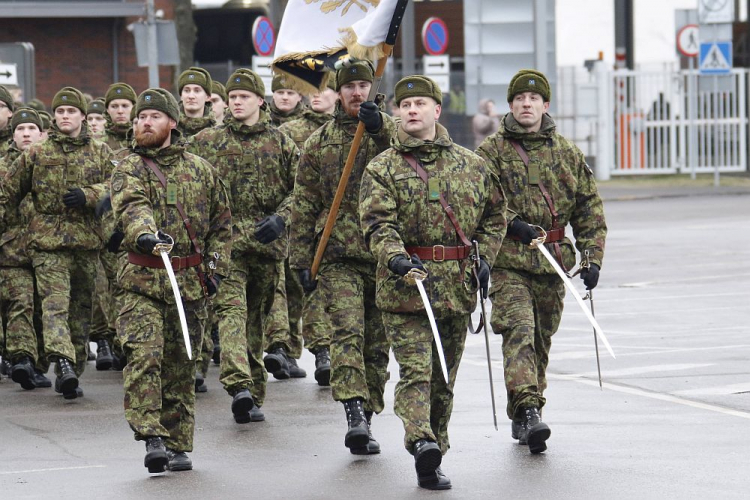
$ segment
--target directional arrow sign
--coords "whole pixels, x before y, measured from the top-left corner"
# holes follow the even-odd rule
[[[17,72],[17,64],[0,64],[0,84],[5,85],[18,85]]]
[[[439,56],[423,56],[424,75],[449,74],[450,72],[450,63],[448,55],[441,55]]]

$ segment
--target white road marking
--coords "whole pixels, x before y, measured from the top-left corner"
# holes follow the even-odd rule
[[[745,382],[743,383],[731,384],[727,385],[701,388],[678,391],[674,392],[674,394],[687,396],[694,395],[728,395],[747,392],[750,392],[750,382]]]
[[[606,369],[606,374],[607,378],[612,378],[621,377],[651,373],[673,371],[683,371],[706,367],[710,366],[714,366],[714,363],[705,363],[703,364],[667,364],[644,366],[639,366],[614,370]],[[587,372],[572,374],[569,376],[578,377],[596,377],[598,376],[596,371]],[[744,384],[749,387],[750,384]]]
[[[734,350],[741,349],[750,349],[750,345],[745,344],[741,345],[733,345],[687,348],[677,348],[673,349],[669,348],[652,348],[652,350],[641,352],[621,352],[630,348],[626,346],[615,346],[621,354],[617,356],[624,357],[658,355],[678,353],[682,352],[705,351],[728,349]],[[584,359],[594,357],[595,353],[592,339],[592,346],[590,351],[577,351],[558,353],[553,351],[550,355],[550,359],[554,361]]]
[[[0,475],[10,475],[30,473],[45,472],[65,471],[86,469],[103,468],[107,467],[104,465],[91,465],[89,466],[65,467],[58,468],[36,469],[13,471],[0,471]]]

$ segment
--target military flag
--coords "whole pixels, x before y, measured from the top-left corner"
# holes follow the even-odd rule
[[[337,62],[349,57],[374,61],[385,55],[384,47],[390,31],[394,38],[389,45],[395,44],[395,36],[408,0],[289,0],[279,30],[272,67],[275,73],[285,74],[287,78],[285,84],[303,93],[308,93],[315,89],[321,89],[325,86],[331,71]]]

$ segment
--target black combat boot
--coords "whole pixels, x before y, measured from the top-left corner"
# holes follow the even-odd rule
[[[113,357],[111,349],[109,344],[106,339],[99,339],[97,343],[96,370],[103,371],[110,370],[113,364]]]
[[[442,460],[442,452],[436,443],[425,439],[421,439],[414,444],[413,452],[418,480],[418,485],[422,488],[433,490],[442,490],[451,488],[451,482],[442,472],[440,468]]]
[[[21,385],[22,388],[26,390],[31,390],[35,388],[34,379],[34,365],[28,357],[24,357],[12,366],[11,373],[11,377],[13,381]]]
[[[368,425],[368,436],[369,442],[364,446],[360,447],[356,447],[350,448],[350,453],[356,455],[360,455],[379,454],[381,450],[378,442],[374,439],[371,428],[373,412],[371,411],[365,411],[365,414]]]
[[[252,397],[248,389],[243,389],[234,394],[231,408],[235,422],[241,424],[248,423],[251,421],[251,417],[250,413],[255,405]]]
[[[547,449],[546,440],[550,437],[551,433],[549,426],[543,422],[538,408],[534,407],[523,408],[520,415],[523,419],[518,434],[519,444],[527,444],[531,453],[536,454],[543,452]]]
[[[323,347],[318,349],[315,353],[315,366],[316,368],[314,374],[316,380],[319,386],[330,386],[331,363],[330,356],[330,352],[328,348]]]
[[[369,439],[369,427],[363,410],[363,398],[352,398],[342,402],[344,406],[346,413],[348,425],[348,430],[345,436],[345,446],[348,448],[359,448],[367,446]]]
[[[519,440],[520,435],[523,428],[523,421],[514,418],[511,423],[511,433],[512,439]],[[519,444],[526,444],[525,442],[523,443],[519,442]]]
[[[122,371],[127,364],[127,359],[124,353],[119,352],[113,352],[113,360],[112,369],[116,371]]]
[[[9,377],[11,376],[12,368],[12,366],[9,360],[4,357],[0,361],[0,375],[3,375]]]
[[[171,471],[183,471],[192,470],[193,467],[191,459],[188,456],[186,452],[182,452],[169,449],[166,450],[168,461],[168,469]]]
[[[207,386],[205,383],[205,378],[200,371],[196,371],[195,380],[195,393],[203,393],[207,392]]]
[[[219,333],[218,326],[219,325],[215,325],[211,332],[211,338],[213,342],[214,346],[212,355],[212,359],[215,365],[220,365],[220,356],[221,350]]]
[[[262,410],[261,411],[261,407],[256,405],[251,409],[249,413],[250,417],[250,422],[260,422],[265,421],[265,416]]]
[[[146,450],[147,452],[144,461],[144,466],[148,468],[149,473],[161,473],[165,471],[168,465],[168,458],[166,449],[162,437],[148,437],[146,440]]]
[[[291,357],[287,356],[287,360],[289,368],[289,374],[291,378],[306,378],[307,375],[305,370],[297,365],[297,360]]]
[[[52,387],[52,383],[50,379],[46,377],[44,373],[43,374],[41,370],[35,369],[34,374],[34,383],[37,388],[48,388]]]
[[[57,364],[60,375],[58,377],[60,391],[65,399],[74,399],[79,398],[77,389],[79,384],[79,382],[71,363],[72,362],[65,358],[59,358]]]
[[[267,372],[272,373],[275,378],[281,380],[290,378],[290,370],[287,356],[283,347],[276,347],[269,352],[263,359],[264,365]]]

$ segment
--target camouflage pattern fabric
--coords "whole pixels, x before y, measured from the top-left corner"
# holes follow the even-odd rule
[[[485,140],[476,152],[488,160],[499,177],[509,201],[509,219],[518,217],[525,222],[547,228],[552,225],[552,216],[539,188],[529,182],[527,168],[508,139],[518,140],[527,152],[532,165],[538,166],[540,179],[549,192],[559,216],[559,225],[564,228],[570,223],[579,251],[589,250],[592,255],[591,261],[601,267],[607,230],[602,201],[598,194],[594,177],[581,152],[574,144],[556,133],[554,121],[548,115],[544,115],[539,133],[527,133],[509,113],[501,122],[499,131]],[[508,417],[512,419],[522,407],[544,405],[545,376],[552,336],[559,325],[565,292],[564,285],[551,266],[538,251],[512,239],[506,239],[492,271],[490,296],[493,304],[492,329],[502,335],[506,390],[508,394]],[[569,238],[560,243],[564,265],[571,269],[575,264],[575,251]]]
[[[332,328],[329,317],[325,311],[326,305],[331,299],[325,296],[324,292],[322,287],[318,287],[312,293],[303,295],[303,307],[301,313],[301,332],[305,347],[310,351],[314,353],[321,348],[329,348],[331,339],[331,334]]]
[[[297,119],[301,117],[303,113],[307,108],[303,102],[301,101],[296,105],[294,109],[286,113],[281,112],[276,106],[272,99],[269,105],[270,118],[274,126],[278,127],[283,124]]]
[[[133,130],[132,123],[123,124],[114,122],[108,112],[105,115],[105,131],[104,142],[114,151],[126,148],[130,145],[129,137]]]
[[[265,339],[265,351],[269,352],[276,347],[283,347],[285,351],[291,358],[298,359],[302,356],[303,340],[299,325],[302,309],[302,301],[303,291],[294,271],[288,269],[288,260],[277,262],[279,280],[275,290],[273,305],[264,325]]]
[[[9,148],[11,147],[13,134],[12,129],[10,124],[10,120],[8,120],[8,124],[5,129],[0,129],[0,158],[5,157]]]
[[[204,107],[203,117],[191,118],[185,115],[182,103],[179,104],[180,112],[180,118],[178,124],[177,129],[182,135],[183,139],[187,139],[197,134],[201,131],[205,129],[213,128],[216,124],[211,108],[211,104],[208,100]]]
[[[15,362],[21,357],[28,356],[36,366],[38,360],[37,339],[33,324],[34,304],[34,275],[29,267],[0,267],[0,281],[2,285],[0,289],[0,316],[5,337],[5,347],[8,358]]]
[[[304,109],[300,115],[295,119],[286,121],[277,128],[290,137],[300,149],[303,149],[305,142],[313,132],[333,118],[333,114],[321,113],[316,112],[311,109]]]

